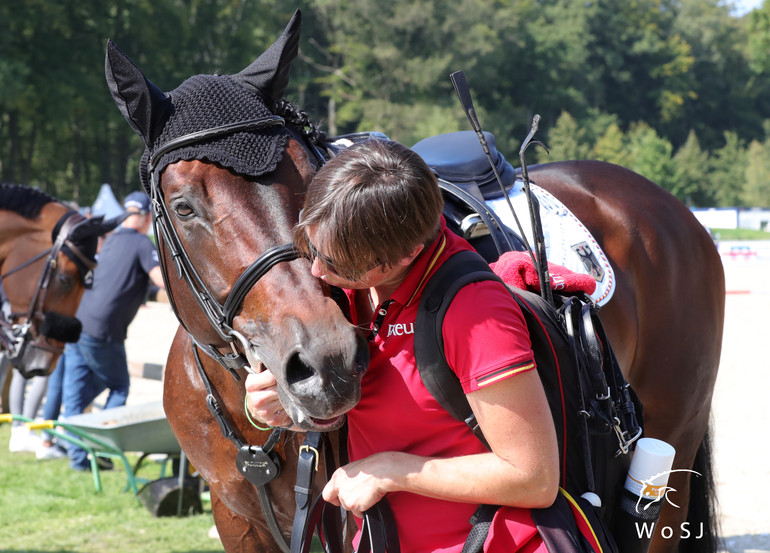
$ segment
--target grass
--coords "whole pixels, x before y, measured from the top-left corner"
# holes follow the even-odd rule
[[[770,240],[770,232],[747,229],[722,229],[714,228],[710,230],[716,238],[720,240]]]
[[[114,471],[100,471],[103,491],[97,494],[90,472],[78,472],[69,468],[67,459],[38,461],[32,453],[9,453],[7,446],[10,436],[10,424],[0,424],[0,553],[41,553],[45,552],[68,553],[105,553],[178,552],[213,553],[223,551],[221,543],[207,536],[213,522],[209,503],[203,502],[204,514],[187,517],[154,517],[126,487],[126,474],[118,462]],[[138,477],[154,479],[160,475],[160,464],[147,461],[139,471]],[[136,456],[128,460],[135,463]]]

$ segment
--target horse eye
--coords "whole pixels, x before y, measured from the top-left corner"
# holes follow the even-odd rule
[[[183,219],[189,218],[194,215],[194,211],[192,207],[188,203],[184,202],[179,202],[173,205],[173,209],[177,216]]]
[[[75,283],[75,279],[70,276],[66,274],[58,273],[56,279],[58,286],[65,292],[71,291],[74,287]]]

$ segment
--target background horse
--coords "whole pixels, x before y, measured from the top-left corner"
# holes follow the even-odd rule
[[[288,241],[302,203],[302,194],[319,161],[317,152],[323,145],[304,115],[279,99],[287,83],[289,67],[297,52],[300,13],[296,13],[280,38],[262,56],[236,76],[195,76],[165,95],[114,45],[108,42],[106,70],[111,93],[123,115],[146,144],[142,178],[154,201],[156,219],[169,226],[158,235],[169,294],[182,324],[170,351],[164,381],[164,405],[171,426],[188,457],[210,484],[215,521],[226,551],[279,551],[279,544],[271,537],[253,486],[236,468],[237,449],[222,435],[237,436],[233,443],[264,444],[269,435],[250,424],[244,411],[244,368],[221,368],[232,364],[220,353],[231,345],[235,357],[245,356],[253,368],[263,365],[276,375],[287,410],[307,429],[333,430],[340,423],[338,416],[357,402],[365,347],[318,281],[311,278],[307,260],[271,261],[277,245]],[[720,260],[705,231],[678,201],[638,174],[604,163],[570,162],[533,168],[530,177],[568,205],[593,233],[616,268],[618,283],[614,299],[600,312],[626,374],[646,405],[647,435],[666,439],[678,449],[677,467],[691,467],[705,435],[721,343],[724,285]],[[300,436],[283,437],[274,450],[283,458],[281,476],[268,484],[281,533],[288,537],[293,514],[294,473]],[[665,507],[661,523],[678,529],[688,510]],[[671,479],[680,496],[703,504],[703,494],[691,493],[687,478]],[[654,542],[654,551],[675,550],[677,539]],[[276,114],[285,119],[286,128],[273,127]],[[207,397],[216,401],[215,409],[206,409]],[[709,549],[704,540],[697,544],[699,552]],[[259,148],[257,159],[244,159]]]
[[[100,217],[88,219],[40,191],[27,187],[3,184],[0,188],[0,274],[5,295],[10,303],[11,313],[0,317],[0,349],[5,350],[12,362],[25,376],[46,375],[52,371],[65,342],[76,342],[80,333],[80,323],[74,317],[86,285],[90,284],[99,237],[115,227],[121,221],[117,219],[106,222]]]

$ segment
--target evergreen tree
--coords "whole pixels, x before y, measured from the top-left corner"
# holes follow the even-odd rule
[[[712,198],[706,185],[709,181],[709,153],[702,150],[695,131],[691,131],[685,143],[679,148],[674,156],[674,172],[671,182],[671,192],[689,206],[703,207],[710,205]]]

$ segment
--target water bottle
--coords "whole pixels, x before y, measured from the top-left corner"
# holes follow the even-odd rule
[[[613,535],[620,551],[624,553],[647,553],[666,493],[668,480],[676,450],[669,444],[661,440],[650,438],[642,438],[637,442],[614,520]]]

